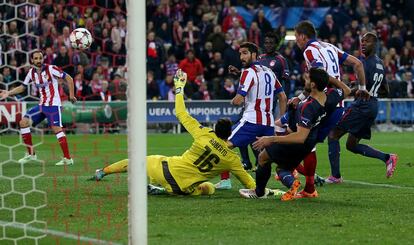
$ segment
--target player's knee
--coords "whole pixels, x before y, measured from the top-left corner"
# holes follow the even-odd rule
[[[19,121],[19,124],[20,128],[25,128],[30,126],[30,122],[28,118],[24,117]]]
[[[355,148],[356,144],[353,142],[347,142],[346,145],[347,150],[353,152],[355,152]]]

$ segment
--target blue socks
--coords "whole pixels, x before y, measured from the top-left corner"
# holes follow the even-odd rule
[[[336,178],[340,178],[341,177],[340,170],[340,145],[338,140],[330,139],[328,139],[329,157],[329,159],[331,167],[331,175]]]
[[[284,185],[289,188],[291,187],[295,179],[294,178],[291,171],[282,169],[278,169],[278,175],[283,185]]]
[[[239,147],[240,154],[242,159],[242,163],[246,164],[250,164],[251,166],[250,158],[249,160],[248,146],[244,146],[246,147]]]
[[[389,158],[389,154],[384,153],[369,146],[364,144],[358,144],[352,149],[348,149],[354,153],[361,154],[361,155],[382,160],[384,162],[386,162]]]

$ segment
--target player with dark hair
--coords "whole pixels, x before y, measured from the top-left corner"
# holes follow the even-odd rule
[[[21,85],[9,91],[4,90],[0,91],[0,99],[4,99],[11,96],[24,92],[27,88],[30,82],[34,82],[40,93],[40,100],[38,105],[31,108],[19,123],[20,129],[24,144],[27,146],[27,152],[25,156],[17,161],[23,164],[28,162],[37,160],[37,156],[35,153],[32,142],[32,137],[30,127],[35,126],[45,119],[47,119],[49,125],[55,134],[61,147],[63,154],[63,159],[54,165],[72,165],[74,162],[70,155],[66,136],[62,129],[61,112],[61,101],[59,93],[59,79],[65,80],[69,86],[69,98],[72,103],[76,103],[76,98],[74,95],[74,85],[72,77],[63,71],[58,67],[54,65],[49,65],[44,63],[43,54],[40,50],[36,50],[30,55],[31,59],[31,63],[34,67],[30,69]]]
[[[259,56],[257,61],[261,65],[269,67],[275,74],[277,79],[281,83],[282,87],[289,82],[289,77],[290,73],[288,64],[283,56],[279,53],[277,51],[278,44],[280,43],[280,38],[278,34],[273,31],[265,33],[263,49],[264,53]],[[279,90],[277,94],[277,99],[274,100],[274,108],[278,100],[279,107],[279,115],[283,115],[286,111],[287,97],[283,90]],[[248,146],[239,148],[244,168],[248,170],[252,168],[252,164],[249,158],[248,151]],[[230,66],[229,70],[236,73],[240,73],[236,67]],[[276,127],[277,132],[283,133],[283,128]],[[258,153],[254,151],[256,158]]]
[[[377,94],[378,90],[385,78],[385,68],[381,59],[377,56],[375,52],[378,40],[377,35],[371,32],[366,32],[362,38],[361,42],[362,52],[365,57],[363,61],[367,82],[366,87],[370,94],[370,100],[365,100],[357,97],[344,114],[334,130],[329,133],[329,140],[337,143],[342,136],[348,133],[346,148],[353,153],[362,155],[367,157],[376,158],[383,161],[386,167],[386,178],[392,177],[396,167],[398,158],[396,154],[384,153],[368,145],[359,143],[361,139],[371,139],[371,127],[374,123],[378,113],[378,105]],[[340,166],[339,147],[330,153],[334,156],[333,169],[333,176],[337,178],[341,178],[340,171]]]
[[[310,68],[309,73],[310,79],[306,81],[305,86],[310,89],[310,96],[298,105],[294,113],[289,119],[289,129],[293,132],[285,136],[274,136],[260,137],[252,144],[256,150],[264,149],[259,155],[259,165],[256,171],[256,189],[240,189],[240,195],[246,198],[259,198],[265,195],[265,187],[271,175],[271,162],[277,163],[277,173],[281,181],[289,190],[280,197],[282,201],[292,200],[295,196],[300,186],[299,180],[295,179],[292,172],[300,163],[312,150],[315,146],[317,142],[317,135],[320,122],[326,115],[325,105],[327,101],[327,96],[324,90],[328,84],[329,76],[326,71],[316,68]],[[340,102],[341,96],[338,96],[336,102]]]
[[[244,104],[244,109],[242,117],[239,121],[233,128],[231,136],[229,138],[229,146],[234,147],[245,148],[250,144],[254,142],[257,136],[267,136],[274,135],[274,124],[273,107],[274,95],[284,91],[282,87],[273,71],[268,67],[260,64],[257,60],[258,54],[258,47],[252,43],[246,42],[241,44],[239,49],[240,59],[244,68],[240,77],[240,84],[237,93],[231,102],[234,105],[240,105]],[[230,175],[225,171],[221,176],[221,181],[215,185],[217,189],[231,189],[231,184]]]
[[[231,133],[232,122],[228,119],[222,119],[218,120],[214,130],[210,128],[204,127],[186,111],[184,100],[184,92],[183,90],[187,80],[187,74],[178,69],[174,79],[174,83],[176,88],[176,98],[175,103],[176,115],[179,121],[191,135],[194,139],[192,146],[180,156],[169,157],[158,155],[147,156],[147,174],[150,179],[150,185],[148,185],[148,194],[158,194],[165,193],[181,195],[210,195],[214,193],[215,189],[213,184],[207,181],[218,175],[224,171],[230,171],[240,180],[242,184],[248,188],[254,188],[255,184],[254,180],[243,168],[240,159],[236,153],[227,146],[227,140]],[[126,171],[128,164],[128,158],[110,165],[102,169],[98,169],[95,174],[91,179],[99,181],[106,175]],[[161,187],[153,186],[154,183],[163,186]]]
[[[308,68],[311,67],[319,67],[325,70],[329,75],[329,81],[340,79],[340,65],[344,64],[352,66],[358,77],[359,81],[359,89],[356,94],[364,98],[364,99],[370,97],[365,87],[365,75],[362,63],[355,57],[339,49],[332,44],[316,40],[316,29],[310,21],[301,21],[295,28],[296,43],[303,51],[303,55]],[[307,197],[318,197],[314,184],[315,172],[317,163],[316,150],[314,149],[304,160],[304,169],[299,172],[306,172],[306,185],[302,194]],[[344,111],[342,101],[334,110],[319,131],[319,140],[322,141],[328,136],[330,130],[332,130],[341,117]],[[336,178],[332,175],[324,180],[328,183],[341,183],[343,178]],[[339,148],[339,142],[328,141],[329,152],[332,152],[334,148]],[[306,93],[303,93],[296,98],[292,99],[293,103],[306,98]],[[329,154],[330,163],[333,161],[333,155]]]

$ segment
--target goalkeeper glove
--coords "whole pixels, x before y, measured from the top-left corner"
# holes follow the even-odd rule
[[[178,69],[174,77],[175,93],[178,94],[184,94],[184,89],[187,79],[187,74],[180,69]]]

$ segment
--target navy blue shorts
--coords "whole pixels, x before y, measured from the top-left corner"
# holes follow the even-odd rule
[[[323,142],[328,135],[331,130],[336,127],[337,123],[340,121],[342,116],[343,116],[345,109],[342,107],[336,107],[336,108],[332,113],[327,119],[328,120],[324,121],[318,130],[317,141],[319,142]]]
[[[372,97],[370,100],[366,101],[359,99],[353,102],[349,108],[345,112],[338,124],[337,127],[353,135],[358,138],[367,139],[371,139],[371,127],[374,123],[378,113],[378,104],[377,99]]]
[[[41,122],[46,118],[49,126],[55,126],[62,127],[61,112],[61,107],[59,106],[50,106],[36,105],[29,110],[24,117],[28,118],[32,120],[32,126],[35,126]]]
[[[305,144],[272,144],[265,148],[272,162],[275,162],[279,168],[287,170],[292,170],[296,168],[301,162],[312,150],[313,146],[308,146]]]
[[[232,133],[229,138],[229,141],[236,147],[243,147],[247,146],[255,141],[256,141],[256,137],[265,136],[273,136],[274,134],[274,127],[262,125],[259,125],[242,120],[232,126]]]

